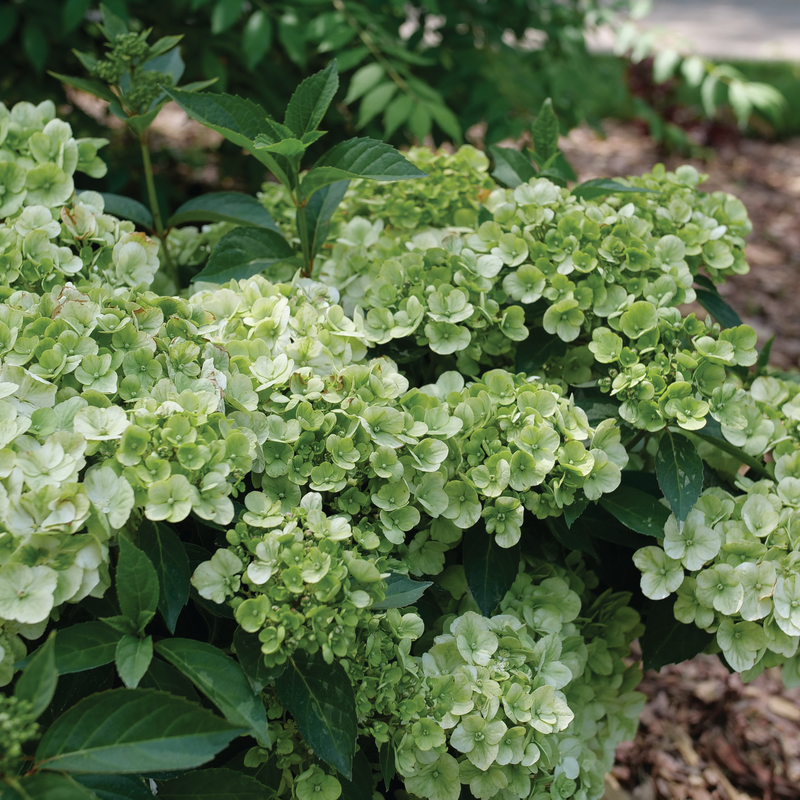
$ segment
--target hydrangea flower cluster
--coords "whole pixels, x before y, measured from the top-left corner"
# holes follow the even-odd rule
[[[104,202],[100,193],[84,192],[59,208],[49,208],[43,205],[29,205],[0,223],[0,276],[4,286],[35,292],[46,292],[69,281],[80,284],[84,288],[106,284],[121,287],[150,286],[158,268],[158,244],[143,233],[135,231],[134,224],[104,213]]]
[[[451,359],[462,373],[475,376],[484,364],[509,364],[536,330],[570,345],[554,352],[542,371],[552,380],[596,385],[621,401],[621,417],[637,427],[653,431],[673,423],[689,430],[700,428],[707,413],[740,419],[739,409],[726,385],[726,367],[755,364],[755,333],[745,325],[722,331],[715,324],[681,316],[678,306],[696,299],[692,284],[701,269],[719,283],[729,274],[747,272],[742,238],[751,228],[742,203],[726,193],[700,194],[695,188],[703,177],[688,165],[672,173],[661,169],[630,183],[654,192],[608,196],[603,202],[579,199],[544,178],[534,178],[512,190],[494,189],[484,201],[493,218],[469,229],[438,227],[410,236],[384,228],[383,218],[354,217],[342,229],[330,257],[320,267],[320,280],[343,291],[342,305],[348,313],[357,306],[365,310],[365,330],[378,345],[414,336],[415,344]]]
[[[75,139],[69,124],[57,118],[54,102],[47,100],[36,106],[28,102],[17,103],[10,110],[0,102],[0,219],[14,215],[24,206],[60,207],[69,201],[74,191],[73,175],[77,170],[98,179],[107,173],[107,165],[97,154],[98,149],[106,145],[109,140],[97,138]]]
[[[432,150],[426,147],[411,147],[403,156],[431,177],[423,185],[416,181],[400,181],[391,185],[356,179],[351,182],[331,221],[330,236],[335,239],[342,235],[342,228],[348,220],[358,217],[377,219],[396,229],[397,233],[434,226],[476,227],[480,206],[496,185],[488,175],[489,161],[484,153],[466,144],[453,153]],[[278,224],[290,235],[294,229],[294,210],[282,185],[275,183],[264,183],[259,198]]]
[[[624,664],[630,641],[642,632],[637,613],[627,607],[629,596],[621,594],[598,598],[590,589],[598,580],[573,556],[567,569],[536,561],[526,565],[501,604],[501,613],[488,619],[468,609],[445,617],[436,625],[445,629],[419,658],[410,657],[411,642],[423,633],[422,621],[413,613],[388,612],[385,616],[376,614],[361,634],[357,655],[343,661],[356,690],[361,732],[394,751],[397,770],[412,794],[431,800],[457,800],[464,784],[478,800],[538,797],[588,798],[602,795],[604,774],[613,762],[614,747],[633,732],[645,697],[633,691],[641,678],[641,670]]]
[[[740,475],[735,482],[742,493],[734,495],[716,486],[705,490],[681,526],[673,514],[666,522],[662,543],[639,549],[633,560],[642,573],[641,588],[646,596],[659,601],[677,593],[674,612],[677,619],[715,633],[716,643],[731,667],[751,679],[765,668],[790,662],[789,670],[797,671],[800,630],[800,556],[797,550],[797,510],[800,506],[800,437],[798,433],[800,385],[773,377],[757,377],[752,383],[745,406],[746,428],[737,430],[722,426],[723,435],[750,455],[759,456],[771,450],[773,479],[754,480]],[[725,458],[717,460],[717,466],[725,469]]]
[[[322,495],[311,491],[300,499],[299,489],[274,502],[262,492],[250,492],[244,499],[246,510],[228,537],[236,546],[228,550],[218,550],[210,561],[201,563],[191,579],[201,595],[219,604],[231,597],[237,623],[246,631],[258,634],[266,664],[272,666],[283,664],[298,647],[312,654],[320,650],[327,663],[344,656],[353,649],[357,627],[371,616],[368,609],[385,596],[385,558],[360,548],[352,542],[352,527],[344,516],[328,516],[322,509]]]

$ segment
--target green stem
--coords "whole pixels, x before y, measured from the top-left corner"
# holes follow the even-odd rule
[[[169,277],[175,284],[176,290],[178,286],[178,273],[167,246],[167,232],[164,228],[154,182],[153,173],[147,136],[147,131],[140,138],[140,142],[149,203],[154,222],[156,236],[161,240],[161,251],[166,269]]]
[[[298,232],[301,244],[304,266],[302,273],[304,277],[311,277],[313,266],[313,256],[311,249],[305,212],[305,204],[301,202],[298,192],[294,200],[297,210],[296,216]]]

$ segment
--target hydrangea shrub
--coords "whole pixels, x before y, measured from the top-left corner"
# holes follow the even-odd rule
[[[448,155],[418,148],[392,168],[431,178],[379,184],[346,173],[294,172],[288,188],[265,187],[268,232],[219,213],[213,225],[176,227],[159,242],[106,212],[102,195],[9,179],[0,231],[4,277],[0,307],[0,685],[0,776],[10,797],[107,797],[264,796],[296,800],[406,796],[431,800],[599,799],[618,743],[633,736],[644,700],[630,644],[639,637],[649,668],[705,650],[718,653],[747,679],[781,663],[788,683],[800,682],[800,591],[795,546],[800,490],[800,382],[770,372],[753,333],[724,305],[713,286],[747,270],[742,243],[751,226],[740,202],[726,194],[699,192],[701,177],[692,167],[568,190],[553,173],[500,183],[484,155],[469,147]],[[17,170],[99,168],[71,137],[46,107],[2,110],[5,161]],[[154,292],[164,241],[178,265],[203,270],[180,297]],[[300,138],[258,143],[280,169]],[[301,216],[307,227],[298,258],[289,222]],[[710,305],[717,319],[685,312],[696,299]],[[177,96],[196,110],[223,101]],[[284,125],[311,123],[295,108]],[[320,204],[291,205],[305,191]],[[311,85],[324,94],[331,72]]]

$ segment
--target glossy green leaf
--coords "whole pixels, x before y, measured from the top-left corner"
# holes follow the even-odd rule
[[[178,45],[183,38],[182,34],[176,35],[164,36],[159,39],[150,46],[150,59],[168,52],[177,45]]]
[[[158,607],[171,633],[174,633],[179,614],[188,601],[190,588],[190,571],[188,557],[181,541],[175,532],[166,523],[144,520],[138,531],[138,544],[155,568],[159,589]]]
[[[112,662],[115,656],[116,646],[122,635],[101,621],[91,621],[70,626],[59,630],[55,647],[55,664],[59,675],[85,671]],[[19,667],[27,666],[39,651],[40,647],[30,656],[17,663]]]
[[[93,791],[100,800],[153,800],[153,795],[146,780],[138,776],[122,775],[81,774],[72,776],[76,781]]]
[[[239,227],[227,233],[218,243],[204,269],[194,279],[222,283],[232,279],[243,280],[261,272],[281,261],[293,257],[294,251],[282,235],[270,229],[247,227]]]
[[[388,791],[390,784],[396,773],[396,760],[394,746],[389,742],[385,742],[381,744],[379,752],[379,762],[381,773],[384,783],[384,788]]]
[[[67,85],[88,93],[109,102],[116,100],[116,96],[111,91],[107,85],[98,80],[69,76],[49,71],[48,74]]]
[[[212,192],[191,199],[180,206],[168,221],[167,225],[171,227],[191,222],[227,222],[245,226],[259,227],[279,231],[269,213],[259,201],[250,195],[238,192]]]
[[[353,776],[349,780],[341,775],[337,776],[342,790],[339,800],[367,800],[374,797],[372,767],[362,751],[355,754],[353,762]]]
[[[353,690],[349,677],[341,665],[336,661],[329,665],[323,660],[321,653],[310,655],[298,649],[290,659],[286,669],[276,682],[279,699],[292,715],[305,741],[322,760],[339,771],[345,778],[352,779],[357,727],[357,717]]]
[[[348,180],[330,184],[315,192],[309,200],[302,212],[298,209],[298,213],[305,213],[312,256],[320,252],[327,239],[331,219],[344,196],[350,183]]]
[[[205,126],[216,131],[232,142],[246,149],[272,170],[284,184],[288,183],[287,175],[281,164],[271,155],[263,151],[259,152],[254,145],[255,138],[260,134],[275,139],[275,129],[267,118],[266,112],[258,103],[237,96],[219,93],[190,92],[169,87],[166,92],[190,117]]]
[[[251,71],[260,63],[271,47],[273,30],[272,22],[268,13],[262,9],[258,9],[251,14],[245,26],[242,38],[242,50],[245,63]]]
[[[568,528],[571,528],[574,523],[578,520],[586,509],[590,501],[584,496],[576,496],[576,497],[572,504],[564,508],[564,521]]]
[[[153,656],[153,644],[151,636],[141,638],[130,635],[124,635],[120,640],[116,648],[115,661],[118,673],[126,687],[133,689],[137,687],[148,668]]]
[[[402,94],[392,101],[387,108],[383,118],[384,126],[384,138],[389,139],[402,125],[406,123],[414,108],[414,100],[410,95]]]
[[[339,86],[339,81],[337,65],[335,59],[323,70],[305,79],[295,91],[290,100],[286,112],[285,123],[298,136],[316,129],[324,116]]]
[[[276,679],[285,669],[285,664],[274,667],[267,667],[261,648],[261,643],[256,634],[250,634],[237,626],[233,639],[235,654],[254,693],[259,694],[264,686]]]
[[[78,782],[70,776],[42,772],[32,775],[23,777],[19,780],[18,785],[21,792],[15,792],[4,783],[0,784],[0,800],[97,800],[100,796],[96,794],[88,787]]]
[[[717,292],[704,289],[695,289],[697,300],[715,319],[721,326],[727,328],[741,325],[742,321],[738,314]]]
[[[128,619],[141,631],[154,615],[158,605],[159,595],[159,584],[156,570],[147,555],[124,536],[119,537],[119,557],[115,579],[117,595],[121,612]]]
[[[513,148],[505,148],[494,145],[489,147],[489,151],[495,163],[492,175],[498,182],[510,188],[514,188],[536,176],[536,170],[526,155]]]
[[[178,696],[199,704],[201,699],[192,682],[178,670],[158,657],[154,657],[150,663],[147,671],[140,681],[139,687],[154,689]]]
[[[666,429],[661,437],[655,459],[656,473],[660,488],[671,507],[680,527],[699,498],[703,488],[703,463],[693,443],[683,435]]]
[[[532,133],[535,151],[539,157],[548,160],[558,152],[559,127],[557,118],[554,112],[551,98],[547,98],[542,105],[533,125]]]
[[[344,141],[327,152],[307,175],[302,182],[300,188],[302,195],[307,198],[320,188],[338,181],[357,177],[387,182],[424,177],[428,176],[402,156],[396,149],[380,141],[368,138],[357,138]]]
[[[37,650],[15,685],[14,696],[22,700],[30,702],[32,706],[31,712],[34,718],[38,718],[49,705],[55,692],[58,679],[55,656],[55,631]]]
[[[613,179],[605,178],[596,178],[584,182],[573,188],[571,194],[578,198],[586,200],[591,200],[611,194],[642,193],[653,193],[660,194],[655,190],[648,189],[641,187],[629,186]]]
[[[156,691],[139,689],[118,689],[89,696],[68,710],[50,726],[38,746],[35,759],[38,768],[75,773],[141,773],[190,769],[208,761],[235,737],[247,731],[188,701]]]
[[[675,601],[671,598],[651,604],[650,612],[645,616],[645,632],[640,638],[644,670],[652,669],[659,670],[667,664],[678,663],[692,658],[704,650],[713,641],[713,635],[695,626],[682,623],[675,619],[673,609]]]
[[[480,524],[464,532],[462,547],[462,556],[465,575],[470,591],[482,614],[488,617],[492,614],[513,583],[519,571],[520,561],[519,547],[502,548],[497,544],[493,535],[487,533],[484,525]]]
[[[629,486],[621,486],[613,492],[602,495],[598,503],[624,525],[640,534],[660,539],[664,537],[664,526],[670,514],[670,510],[651,495]]]
[[[120,195],[109,193],[101,193],[104,201],[104,212],[121,218],[133,221],[138,226],[153,229],[154,223],[150,210],[141,203],[137,201]]]
[[[256,138],[254,144],[255,149],[260,152],[269,152],[270,154],[282,156],[288,159],[294,159],[303,155],[307,147],[298,139],[294,138],[283,139],[276,142],[270,137],[260,134]]]
[[[230,769],[214,768],[195,771],[160,783],[158,789],[158,800],[265,800],[265,786],[255,778]]]
[[[427,588],[432,585],[432,581],[422,581],[414,580],[402,574],[392,573],[386,581],[387,586],[385,599],[373,605],[373,609],[381,609],[400,608],[412,605],[420,599]]]
[[[257,740],[267,747],[269,740],[265,707],[248,682],[239,664],[232,658],[214,646],[200,641],[178,638],[161,640],[156,646],[157,652],[190,679],[200,691],[210,699],[232,723],[246,727]]]
[[[459,145],[463,143],[462,129],[457,116],[452,110],[442,103],[435,103],[431,102],[427,106],[434,121],[449,138],[454,144]]]
[[[771,351],[775,339],[774,334],[764,345],[759,352],[755,370],[756,376],[764,374],[767,368],[769,362]]]
[[[128,33],[129,29],[125,20],[114,12],[108,5],[101,3],[100,8],[102,13],[103,21],[101,28],[102,32],[109,42],[114,42],[118,36]]]

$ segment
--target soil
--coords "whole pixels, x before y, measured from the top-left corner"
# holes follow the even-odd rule
[[[800,689],[785,690],[779,669],[768,670],[749,685],[727,671],[717,657],[701,656],[689,662],[648,672],[640,688],[648,698],[635,741],[619,746],[616,766],[607,778],[606,800],[788,800],[800,797]],[[716,145],[712,160],[695,160],[660,154],[658,148],[636,123],[606,122],[604,139],[588,128],[579,128],[562,141],[562,148],[581,179],[642,173],[661,160],[670,170],[687,161],[709,175],[705,191],[723,190],[736,194],[746,204],[754,227],[746,248],[751,271],[728,282],[720,290],[729,304],[758,332],[760,347],[774,334],[771,364],[780,369],[800,368],[800,140],[773,142],[732,138]]]

